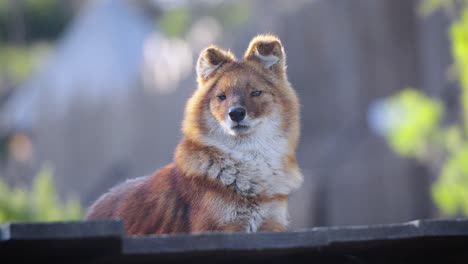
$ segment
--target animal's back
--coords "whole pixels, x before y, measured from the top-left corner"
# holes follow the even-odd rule
[[[180,176],[177,169],[174,164],[170,164],[153,175],[142,177],[132,180],[127,181],[115,187],[98,199],[91,207],[86,217],[88,220],[99,219],[109,219],[116,218],[123,219],[127,232],[134,234],[161,233],[171,233],[188,232],[189,228],[188,205],[178,188],[176,183]]]

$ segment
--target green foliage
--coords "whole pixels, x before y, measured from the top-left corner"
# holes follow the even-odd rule
[[[420,2],[419,9],[419,13],[424,16],[430,15],[434,12],[439,9],[443,9],[453,11],[458,8],[460,9],[467,8],[468,6],[468,0],[425,0]]]
[[[434,138],[434,133],[437,128],[443,113],[443,108],[441,103],[430,98],[413,89],[408,88],[388,99],[387,102],[389,107],[394,110],[397,117],[392,125],[393,129],[391,129],[388,139],[390,144],[396,152],[407,157],[418,157],[422,158],[427,149],[427,142]]]
[[[11,2],[3,0],[0,3],[0,41],[7,39],[7,29],[9,28],[9,24],[21,22],[24,27],[25,41],[32,41],[55,40],[63,31],[72,18],[72,11],[70,7],[70,1],[56,0],[14,0],[17,1],[16,5],[19,6],[20,11],[18,12],[16,17],[10,16],[14,13]]]
[[[55,40],[63,31],[72,18],[71,14],[70,1],[54,0],[25,0],[5,1],[0,1],[0,96],[8,92],[13,88],[18,86],[31,75],[42,60],[51,48],[51,45],[45,43]]]
[[[433,195],[436,202],[445,214],[455,214],[460,212],[468,216],[468,6],[462,13],[459,19],[451,25],[450,35],[452,46],[452,52],[458,74],[461,90],[461,102],[463,118],[462,124],[446,131],[445,149],[448,154],[445,162],[442,167],[441,174],[433,188]]]
[[[44,57],[46,57],[52,47],[45,43],[37,43],[30,46],[22,46],[0,45],[0,61],[5,63],[0,63],[0,89],[2,83],[7,83],[11,86],[15,86],[27,79],[40,63]]]
[[[456,214],[460,212],[468,216],[468,146],[466,145],[456,152],[449,156],[443,166],[441,174],[437,182],[434,184],[432,192],[435,200],[444,213],[451,215]]]
[[[158,21],[161,30],[167,35],[171,37],[184,37],[189,30],[191,25],[197,17],[209,16],[216,20],[224,28],[234,27],[243,25],[252,17],[252,5],[251,1],[243,0],[238,1],[228,1],[217,5],[200,7],[200,5],[197,6],[189,4],[182,5],[176,8],[165,10],[162,14]],[[194,12],[196,15],[192,15]]]
[[[240,26],[244,24],[251,18],[252,14],[252,2],[243,0],[244,1],[238,1],[226,3],[226,4],[221,6],[218,10],[215,10],[214,15],[223,25],[225,27],[231,27]]]
[[[169,36],[174,37],[180,37],[184,35],[188,31],[189,25],[191,21],[191,13],[187,5],[179,8],[168,10],[162,14],[159,22],[162,30],[164,32]]]
[[[465,128],[466,135],[468,136],[468,7],[462,14],[459,20],[453,24],[450,31],[450,35],[452,42],[452,53],[455,60],[455,65],[458,71],[458,75],[462,89],[462,96],[461,100],[463,107],[463,112]]]
[[[424,0],[426,1],[422,1],[419,7],[419,10],[420,14],[425,15],[423,16],[428,15],[439,9],[444,8],[446,9],[452,7],[457,0]]]
[[[0,223],[5,222],[27,221],[29,222],[42,221],[51,221],[74,220],[82,219],[82,209],[79,201],[75,198],[70,198],[63,204],[59,202],[53,182],[51,169],[47,165],[36,175],[31,191],[24,188],[10,188],[5,182],[0,180]]]
[[[390,146],[401,155],[418,159],[441,172],[432,189],[432,195],[434,200],[443,213],[450,215],[455,215],[461,213],[468,216],[468,6],[465,6],[460,15],[453,23],[450,28],[451,48],[458,79],[461,89],[461,106],[462,118],[459,123],[443,126],[440,122],[443,116],[442,102],[434,98],[430,98],[415,90],[406,90],[386,100],[393,108],[401,109],[401,121],[387,132],[386,136]],[[427,11],[445,5],[449,5],[455,2],[459,4],[468,4],[468,1],[427,0]]]

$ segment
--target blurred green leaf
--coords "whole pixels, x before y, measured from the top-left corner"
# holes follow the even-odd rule
[[[456,1],[457,0],[423,0],[425,1],[421,1],[418,10],[421,15],[426,16],[431,14],[435,11],[441,8],[448,8],[452,6]]]
[[[461,15],[460,20],[456,22],[451,26],[450,35],[452,43],[452,52],[455,62],[456,68],[458,71],[458,76],[462,90],[461,99],[464,120],[465,130],[465,135],[468,136],[468,7]]]
[[[236,1],[227,3],[223,5],[215,12],[217,20],[221,21],[222,24],[226,27],[230,27],[239,26],[244,24],[251,18],[252,14],[252,2],[243,0],[244,1]]]
[[[447,214],[463,213],[468,216],[468,146],[463,146],[460,150],[453,154],[449,158],[445,163],[442,170],[441,175],[433,186],[433,193],[436,204]]]
[[[165,12],[163,14],[159,21],[159,24],[163,32],[172,37],[181,37],[188,31],[191,19],[191,12],[187,6],[183,6],[178,8],[172,9]]]
[[[4,62],[0,64],[0,85],[2,81],[8,81],[11,85],[16,86],[31,76],[31,75],[50,53],[51,45],[46,43],[36,43],[30,46],[20,46],[0,45],[0,61]]]
[[[435,128],[436,130],[443,112],[443,108],[441,103],[424,95],[415,89],[408,88],[395,95],[388,99],[388,105],[398,113],[398,118],[391,128],[388,134],[388,139],[390,144],[395,151],[403,156],[421,158],[427,149],[427,143],[434,134]]]
[[[46,164],[35,177],[31,191],[24,188],[10,188],[5,182],[0,179],[0,223],[4,222],[27,221],[31,222],[38,221],[50,221],[73,220],[77,220],[82,218],[82,208],[77,198],[73,197],[68,199],[63,203],[60,202],[53,182],[52,170],[50,166]]]
[[[462,147],[463,141],[462,131],[461,131],[460,127],[454,125],[449,127],[445,130],[443,134],[444,136],[444,141],[442,144],[446,146],[446,150],[450,153],[452,153],[458,150]]]

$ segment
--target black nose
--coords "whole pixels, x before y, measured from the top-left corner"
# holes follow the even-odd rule
[[[240,107],[238,107],[230,109],[229,114],[231,120],[236,122],[240,122],[241,121],[245,118],[246,112],[244,108]]]

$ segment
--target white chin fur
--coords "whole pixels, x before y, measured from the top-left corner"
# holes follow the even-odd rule
[[[230,120],[225,120],[225,121],[221,123],[222,128],[225,133],[231,136],[235,136],[238,135],[237,131],[233,130],[231,127],[234,125],[232,121]]]
[[[243,126],[248,126],[248,128],[244,130],[237,130],[232,128],[237,125],[237,122],[232,121],[228,116],[222,123],[221,121],[221,125],[225,133],[231,136],[236,136],[250,133],[253,129],[258,123],[258,120],[250,120],[247,115],[247,117],[239,123]]]

